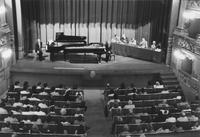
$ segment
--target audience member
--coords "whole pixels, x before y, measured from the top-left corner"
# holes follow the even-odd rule
[[[125,109],[129,109],[133,110],[135,107],[135,106],[131,100],[129,100],[127,105],[124,106]]]
[[[12,125],[8,122],[5,124],[6,125],[1,128],[1,132],[5,133],[9,133],[13,132]]]
[[[11,111],[8,113],[8,117],[4,118],[4,122],[7,123],[5,122],[13,123],[17,123],[18,121],[13,115],[12,111]]]
[[[178,122],[188,122],[189,121],[185,113],[183,111],[181,114],[177,119]]]

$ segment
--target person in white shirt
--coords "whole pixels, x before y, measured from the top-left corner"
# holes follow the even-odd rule
[[[177,121],[180,122],[188,122],[189,121],[188,118],[184,112],[182,112],[180,117],[177,118]]]
[[[127,105],[124,106],[125,109],[129,109],[133,110],[135,107],[135,106],[132,101],[133,100],[129,100]]]
[[[146,38],[142,38],[142,41],[140,43],[140,47],[143,48],[148,48],[148,45],[146,40],[144,39]]]
[[[138,44],[137,43],[137,42],[133,37],[129,42],[129,44],[134,45]]]
[[[175,123],[176,122],[176,118],[171,116],[172,117],[169,117],[164,121],[170,123]]]
[[[155,50],[156,48],[156,41],[153,41],[151,47],[151,49]]]
[[[161,82],[157,81],[156,81],[155,85],[152,87],[157,88],[164,88],[164,86],[159,83]]]

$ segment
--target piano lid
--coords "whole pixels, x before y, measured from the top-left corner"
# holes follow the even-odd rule
[[[64,33],[62,32],[57,32],[56,35],[56,40],[54,41],[59,42],[82,42],[86,43],[86,36],[78,36],[64,35]]]

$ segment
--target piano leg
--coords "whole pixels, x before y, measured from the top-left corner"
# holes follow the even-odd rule
[[[97,59],[98,63],[101,63],[101,54],[97,54]]]

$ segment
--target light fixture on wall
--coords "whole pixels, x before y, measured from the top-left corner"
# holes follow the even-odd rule
[[[0,6],[0,15],[5,13],[6,11],[6,10],[5,6]]]
[[[177,59],[184,60],[186,57],[184,53],[177,49],[177,50],[174,51],[174,55]]]
[[[12,50],[9,48],[4,48],[6,49],[2,49],[1,52],[1,57],[4,59],[9,59],[12,55]]]
[[[183,17],[186,19],[191,20],[200,18],[200,12],[191,10],[187,10],[183,12]]]

